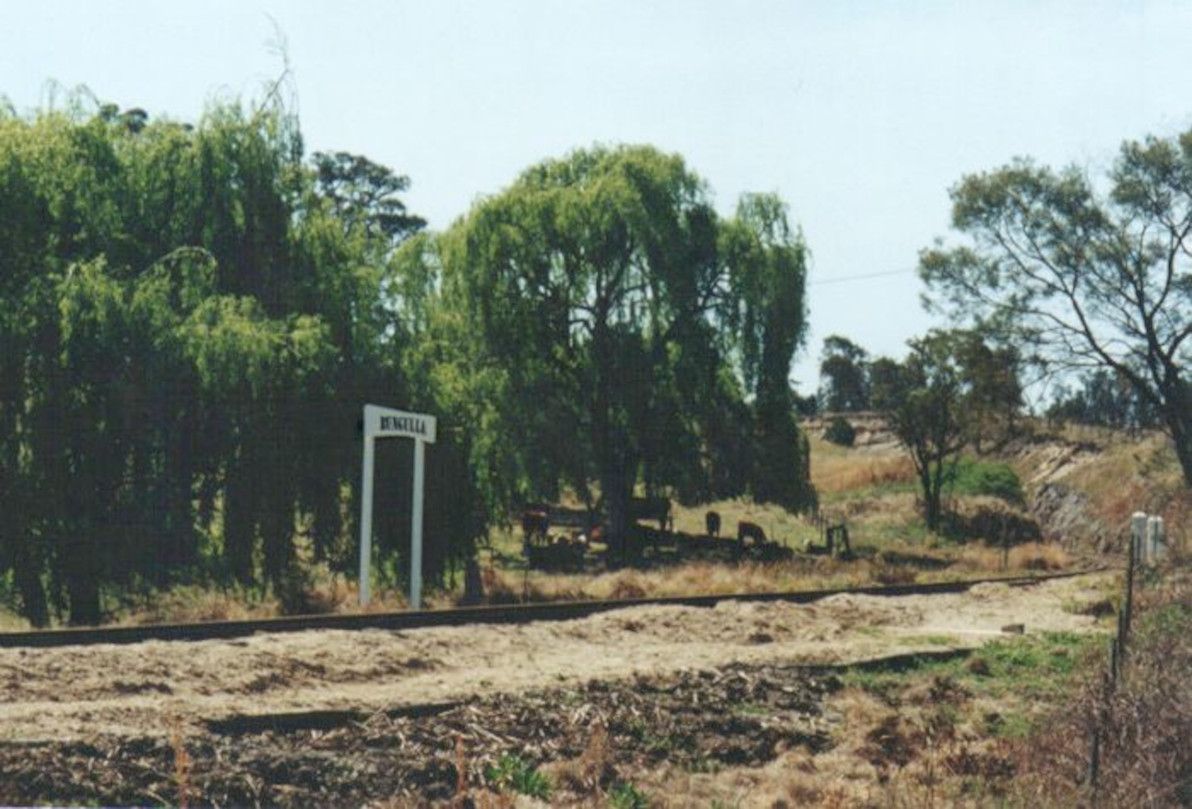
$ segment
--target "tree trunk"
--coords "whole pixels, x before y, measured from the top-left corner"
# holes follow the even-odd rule
[[[920,472],[920,480],[923,491],[926,527],[931,531],[938,531],[940,524],[940,513],[941,479],[939,466],[934,473],[929,462],[924,462]]]
[[[1168,391],[1164,399],[1162,414],[1173,442],[1176,455],[1182,469],[1185,485],[1192,489],[1192,396],[1187,393],[1187,387],[1177,381],[1175,390]]]
[[[1182,416],[1180,417],[1169,417],[1168,422],[1176,454],[1182,470],[1185,484],[1188,488],[1192,488],[1192,416]]]
[[[616,378],[611,340],[605,320],[608,311],[602,306],[602,314],[597,323],[593,337],[595,372],[592,429],[597,456],[606,515],[606,540],[613,555],[623,561],[632,553],[630,531],[633,524],[630,513],[630,501],[634,482],[627,458],[626,438],[614,425],[614,398],[616,387],[621,382]]]
[[[618,469],[614,466],[604,470],[601,480],[605,504],[607,522],[606,527],[606,534],[609,547],[619,559],[624,560],[631,554],[629,531],[632,524],[629,512],[630,488],[623,470]]]
[[[224,557],[231,573],[239,583],[246,586],[254,583],[255,506],[254,489],[251,479],[251,471],[246,468],[246,461],[242,456],[230,460],[224,492],[224,518],[223,522],[224,546]]]
[[[98,625],[101,617],[98,580],[94,567],[97,560],[97,549],[93,540],[94,534],[92,528],[84,528],[88,536],[79,540],[77,545],[68,552],[64,561],[63,579],[70,605],[69,622],[73,625]]]
[[[34,627],[40,628],[49,625],[49,614],[45,589],[41,577],[41,565],[34,554],[30,553],[25,544],[30,541],[26,536],[17,552],[14,567],[14,575],[22,603],[22,613]]]

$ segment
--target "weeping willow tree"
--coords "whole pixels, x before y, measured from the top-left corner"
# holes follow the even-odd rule
[[[494,508],[522,497],[555,497],[563,485],[603,504],[612,547],[629,550],[629,500],[635,488],[673,491],[689,499],[745,493],[800,508],[812,501],[804,444],[794,422],[788,379],[790,362],[804,335],[804,246],[791,231],[781,202],[770,196],[746,197],[736,218],[725,223],[716,216],[704,184],[679,158],[645,146],[584,150],[528,168],[505,192],[480,202],[449,231],[409,242],[400,253],[409,277],[437,278],[429,320],[440,386],[469,390],[455,401],[474,402],[467,418],[476,428],[470,456]]]
[[[0,541],[0,575],[7,571],[22,612],[38,625],[59,613],[84,624],[100,619],[105,596],[202,576],[251,585],[278,584],[309,553],[336,569],[354,566],[350,499],[359,473],[356,425],[362,401],[413,403],[402,368],[413,340],[393,253],[420,225],[395,196],[409,182],[364,159],[305,162],[296,120],[273,102],[252,108],[233,103],[214,107],[194,126],[79,103],[25,117],[0,113]],[[440,568],[477,527],[454,520],[458,504],[428,513],[428,530],[438,518],[441,536],[428,561]],[[466,502],[474,488],[449,439],[429,471]],[[389,542],[392,556],[401,556],[401,543]]]

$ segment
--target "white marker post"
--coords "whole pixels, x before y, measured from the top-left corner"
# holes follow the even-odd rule
[[[372,546],[372,524],[375,440],[379,438],[410,438],[414,439],[413,490],[410,567],[410,605],[414,610],[421,607],[422,561],[422,538],[425,444],[436,442],[436,420],[433,416],[402,411],[369,404],[364,406],[363,419],[364,440],[360,530],[360,569],[359,600],[360,606],[367,606],[370,599],[369,581]]]

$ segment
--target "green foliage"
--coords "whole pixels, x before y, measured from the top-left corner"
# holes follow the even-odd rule
[[[928,302],[1021,349],[1025,359],[1054,370],[1099,369],[1126,381],[1140,400],[1153,407],[1173,441],[1187,484],[1192,485],[1192,385],[1186,371],[1192,364],[1192,258],[1187,239],[1192,225],[1192,130],[1173,137],[1126,141],[1108,176],[1108,196],[1098,193],[1096,184],[1078,166],[1056,171],[1023,158],[992,171],[966,176],[951,190],[953,227],[968,237],[968,244],[949,248],[939,244],[921,253],[919,270],[930,291]]]
[[[1004,463],[978,460],[970,457],[963,457],[948,471],[946,484],[954,495],[984,495],[997,497],[1011,504],[1021,505],[1025,500],[1021,482],[1012,467]]]
[[[891,427],[913,460],[922,490],[927,525],[930,530],[939,530],[942,515],[941,496],[946,478],[968,439],[961,370],[958,364],[951,335],[945,332],[931,332],[926,337],[910,342],[911,352],[904,363],[886,363],[881,385],[874,388],[874,406],[886,413]]]
[[[1155,404],[1141,395],[1128,379],[1119,373],[1099,369],[1081,376],[1074,387],[1061,386],[1053,402],[1046,410],[1047,418],[1054,420],[1065,420],[1086,424],[1105,426],[1119,429],[1149,427],[1156,425],[1159,414]]]
[[[477,435],[470,458],[488,503],[499,509],[523,499],[553,498],[564,485],[593,500],[589,483],[598,483],[612,545],[626,547],[629,495],[640,482],[650,492],[669,488],[685,498],[734,495],[751,482],[759,494],[795,504],[807,499],[805,447],[792,417],[787,373],[805,327],[803,294],[805,248],[786,223],[784,207],[773,197],[745,197],[735,221],[720,223],[703,184],[679,158],[644,146],[584,150],[528,168],[507,191],[480,202],[444,235],[406,244],[396,258],[408,277],[438,278],[441,298],[426,312],[427,348],[412,373],[448,380]]]
[[[336,151],[305,160],[296,119],[277,102],[216,104],[193,126],[104,105],[22,116],[0,112],[0,508],[0,568],[30,621],[96,622],[112,597],[200,582],[280,592],[290,609],[301,609],[303,566],[317,562],[336,572],[355,568],[360,405],[374,401],[437,413],[441,440],[428,451],[425,574],[439,578],[471,552],[473,540],[522,497],[553,497],[564,487],[605,503],[612,538],[628,534],[628,500],[636,486],[689,499],[752,495],[795,509],[812,504],[806,437],[798,432],[788,378],[792,360],[806,333],[806,248],[779,198],[747,194],[730,220],[716,216],[705,185],[678,157],[647,147],[597,148],[538,163],[443,234],[427,234],[401,200],[409,179],[362,156]],[[407,572],[409,491],[376,516],[378,569],[395,578]],[[381,472],[409,467],[401,447],[389,446],[377,457]]]
[[[610,806],[614,809],[648,809],[650,803],[647,795],[629,782],[619,782],[612,787],[608,794]]]
[[[913,460],[922,491],[928,529],[939,530],[942,513],[942,492],[948,484],[958,493],[991,494],[1018,504],[1022,499],[1021,487],[1011,469],[976,466],[959,470],[960,453],[969,444],[979,447],[982,437],[1006,437],[1021,404],[1015,351],[990,347],[979,333],[962,330],[932,330],[925,337],[910,341],[911,353],[902,364],[882,357],[869,364],[870,388],[874,407],[885,412],[892,428]]]
[[[513,754],[503,754],[494,765],[485,768],[485,779],[500,792],[511,792],[543,800],[549,799],[551,788],[550,780],[531,764]]]
[[[841,335],[829,335],[824,341],[820,366],[821,390],[818,397],[820,405],[826,412],[853,412],[867,409],[870,405],[870,393],[866,370],[867,354],[864,349]]]
[[[854,444],[856,436],[856,430],[846,418],[838,416],[832,419],[829,424],[824,433],[824,439],[839,446],[852,447]]]
[[[457,393],[433,377],[414,390],[404,382],[426,301],[409,293],[425,281],[405,278],[392,259],[395,245],[422,225],[396,198],[408,181],[362,158],[340,155],[305,164],[295,120],[280,106],[215,105],[193,126],[102,108],[92,115],[78,103],[69,112],[0,117],[0,475],[0,574],[12,569],[22,611],[37,625],[57,613],[86,624],[100,619],[101,591],[155,588],[186,580],[237,580],[244,585],[281,584],[296,569],[298,526],[306,526],[315,558],[343,571],[355,565],[350,546],[338,540],[352,531],[350,493],[359,473],[359,446],[353,429],[365,400],[428,407]],[[444,408],[444,439],[428,453],[428,476],[452,496],[427,500],[427,535],[445,537],[428,548],[427,572],[433,578],[466,552],[487,515],[465,463],[470,435],[454,430],[456,409]],[[392,530],[377,542],[382,559],[401,564],[406,544]]]

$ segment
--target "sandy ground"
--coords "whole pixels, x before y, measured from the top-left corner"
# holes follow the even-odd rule
[[[716,608],[658,607],[630,608],[575,621],[394,631],[322,631],[260,635],[238,640],[0,650],[0,739],[8,741],[64,741],[108,734],[142,737],[167,734],[173,722],[194,723],[243,715],[338,709],[368,711],[588,681],[720,666],[730,663],[844,663],[909,651],[974,646],[999,635],[1004,625],[1022,623],[1029,632],[1092,630],[1095,619],[1065,610],[1065,605],[1098,599],[1107,576],[1101,574],[1013,588],[1001,584],[980,585],[963,594],[890,597],[839,595],[808,605],[721,602]]]

